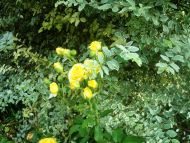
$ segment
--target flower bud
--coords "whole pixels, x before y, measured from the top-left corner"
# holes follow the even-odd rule
[[[63,75],[59,75],[57,79],[59,82],[63,82],[64,79]]]
[[[59,47],[57,47],[56,50],[57,55],[62,56],[63,56],[64,50],[63,48]]]
[[[78,53],[77,52],[76,50],[71,50],[71,52],[70,52],[72,56],[74,56]]]
[[[57,83],[54,82],[50,84],[50,90],[51,94],[57,95],[59,88],[57,84]]]
[[[55,64],[53,65],[55,70],[59,73],[62,73],[63,71],[63,67],[60,62],[55,62],[57,63],[53,63]]]
[[[85,87],[87,88],[84,88],[83,93],[85,99],[89,99],[90,100],[93,96],[91,89],[89,87]]]
[[[96,54],[96,52],[92,51],[90,51],[90,57],[94,57]]]
[[[46,85],[48,85],[52,82],[47,78],[43,78],[45,79],[43,80]]]
[[[98,86],[98,82],[97,84],[96,80],[89,80],[88,82],[88,86],[94,89],[96,89]]]

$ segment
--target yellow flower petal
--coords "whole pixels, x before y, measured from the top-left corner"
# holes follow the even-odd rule
[[[87,88],[84,88],[83,93],[85,99],[91,99],[93,96],[91,89],[89,87],[85,87]]]
[[[42,139],[38,142],[41,143],[57,143],[56,138],[45,138],[43,139]]]
[[[90,49],[91,50],[95,52],[99,51],[100,49],[101,51],[101,42],[97,41],[93,41],[90,45],[89,47]]]
[[[85,71],[86,73],[84,66],[81,64],[80,63],[73,65],[73,66],[69,72],[69,76],[68,74],[69,78],[70,83],[72,81],[78,81],[78,82],[82,81],[85,77]]]
[[[57,94],[59,89],[58,86],[55,82],[54,82],[50,84],[50,92],[55,95]]]
[[[97,84],[96,80],[89,80],[88,82],[88,86],[94,89],[96,89],[98,86],[98,82]]]
[[[57,55],[62,56],[64,52],[64,49],[60,47],[57,47],[56,50]]]

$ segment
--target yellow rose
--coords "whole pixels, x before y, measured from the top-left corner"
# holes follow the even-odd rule
[[[95,41],[93,41],[90,45],[89,47],[91,51],[97,52],[97,51],[101,50],[101,42]]]
[[[76,89],[80,87],[80,83],[77,81],[72,80],[71,82],[70,80],[70,89],[73,89],[71,90]]]
[[[43,139],[42,139],[38,142],[41,143],[57,143],[56,138],[45,138]]]
[[[87,88],[84,88],[83,93],[85,99],[91,99],[93,96],[91,89],[89,87],[85,87]]]
[[[98,82],[97,84],[96,80],[89,80],[88,82],[88,86],[94,89],[96,89],[98,86]]]
[[[50,84],[50,90],[51,94],[57,95],[59,89],[57,84],[54,82]]]
[[[60,62],[55,62],[57,63],[53,63],[55,64],[53,65],[55,70],[60,73],[64,72],[63,71],[63,67]]]
[[[57,47],[56,50],[57,55],[62,56],[63,56],[64,50],[63,48],[59,47]]]
[[[68,77],[70,82],[73,80],[76,81],[80,82],[81,81],[85,78],[85,74],[86,72],[84,67],[83,64],[77,63],[79,64],[72,65],[74,66],[70,69]]]

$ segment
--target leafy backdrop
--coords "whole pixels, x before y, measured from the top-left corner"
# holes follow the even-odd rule
[[[110,48],[116,49],[117,57],[114,57],[119,61],[120,67],[119,72],[113,71],[104,77],[104,82],[102,95],[97,97],[99,109],[109,111],[106,116],[101,118],[101,125],[106,132],[112,133],[116,136],[125,133],[131,136],[133,140],[139,137],[144,137],[147,142],[188,142],[190,139],[189,134],[190,130],[189,125],[189,119],[190,115],[189,108],[189,85],[190,49],[190,30],[189,32],[190,15],[189,10],[190,4],[188,0],[150,0],[116,0],[50,0],[43,1],[29,0],[18,0],[16,1],[9,0],[5,1],[0,1],[0,88],[0,109],[2,116],[0,118],[0,139],[5,140],[14,140],[14,142],[27,142],[27,138],[28,133],[34,133],[33,142],[44,136],[56,136],[59,140],[63,140],[69,133],[71,123],[65,121],[75,119],[75,114],[66,109],[67,107],[55,100],[48,100],[49,93],[48,86],[44,82],[44,78],[51,79],[53,70],[51,64],[59,58],[55,54],[55,48],[59,46],[72,49],[76,49],[78,54],[76,58],[80,58],[85,52],[89,44],[94,40],[98,40]],[[80,135],[72,134],[70,142],[76,142],[81,139]],[[114,141],[119,142],[115,136]],[[122,131],[119,128],[124,127]],[[94,138],[93,134],[90,138]]]

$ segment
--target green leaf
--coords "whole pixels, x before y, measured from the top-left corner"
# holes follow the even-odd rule
[[[112,51],[109,50],[108,47],[102,47],[102,50],[107,57],[111,57],[113,55]]]
[[[79,129],[79,133],[81,137],[84,137],[88,135],[88,131],[89,129],[85,127],[80,127]]]
[[[181,142],[176,139],[172,139],[172,143],[179,143]]]
[[[109,69],[105,66],[102,67],[102,68],[105,74],[108,75],[109,75]]]
[[[169,6],[173,8],[173,9],[177,9],[177,6],[174,4],[169,2]]]
[[[111,4],[106,4],[99,6],[99,9],[104,11],[105,10],[106,10],[112,7]]]
[[[74,132],[78,132],[81,126],[79,125],[74,125],[70,128],[69,133],[71,136]]]
[[[104,55],[102,54],[98,54],[98,60],[102,65],[104,62]]]
[[[179,68],[180,70],[179,66],[174,63],[171,63],[170,66],[177,72],[179,72]]]
[[[100,114],[101,117],[107,116],[109,113],[113,112],[113,109],[107,109],[109,110],[105,110],[102,112]]]
[[[129,51],[131,52],[135,52],[139,51],[139,48],[134,46],[127,46]]]
[[[172,59],[175,61],[179,61],[183,63],[184,61],[184,57],[180,55],[175,55]]]
[[[177,136],[177,133],[173,130],[169,130],[165,133],[167,134],[172,138],[173,138]]]
[[[132,136],[128,136],[124,138],[123,143],[142,143],[146,141],[141,137],[133,136]]]
[[[78,11],[82,11],[85,7],[86,4],[84,3],[83,2],[80,6],[79,4]]]
[[[118,72],[119,68],[119,63],[115,60],[114,59],[107,62],[108,67],[112,70],[117,70]]]
[[[103,140],[103,134],[102,129],[98,126],[96,126],[94,130],[94,138],[96,142],[102,142]]]
[[[114,5],[112,9],[113,12],[118,12],[119,10],[118,6],[116,5]]]
[[[171,61],[170,60],[168,57],[164,55],[160,55],[162,59],[166,61],[167,62]]]
[[[114,130],[112,134],[113,141],[117,143],[122,141],[123,136],[124,136],[123,132],[121,128],[118,128]]]

